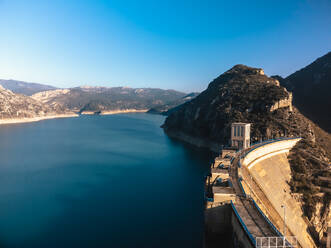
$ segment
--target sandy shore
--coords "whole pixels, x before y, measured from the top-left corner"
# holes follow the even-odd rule
[[[148,111],[148,109],[139,110],[135,109],[125,109],[123,110],[119,110],[103,111],[99,114],[102,115],[110,115],[114,114],[127,113],[144,113]]]
[[[22,123],[35,122],[43,120],[59,118],[77,117],[80,115],[73,113],[71,114],[62,114],[45,116],[41,116],[29,118],[22,118],[4,119],[0,119],[0,125],[9,124],[15,124]]]
[[[79,114],[83,115],[95,115],[96,113],[92,111],[84,111]]]

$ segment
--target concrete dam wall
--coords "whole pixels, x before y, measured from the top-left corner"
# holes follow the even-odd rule
[[[301,138],[293,138],[295,139],[282,140],[260,145],[248,152],[243,158],[241,162],[243,166],[241,174],[245,183],[246,190],[256,199],[260,206],[280,232],[285,232],[289,236],[296,236],[299,244],[303,247],[315,247],[314,243],[307,231],[308,227],[307,220],[303,217],[303,213],[299,200],[292,194],[288,183],[291,178],[291,171],[287,156],[290,150]],[[281,206],[285,206],[286,228],[284,231],[284,207]],[[263,192],[264,196],[260,193]]]

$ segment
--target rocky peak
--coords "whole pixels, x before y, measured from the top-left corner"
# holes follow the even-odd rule
[[[234,66],[229,70],[224,73],[227,74],[238,74],[255,75],[265,75],[263,69],[259,68],[255,68],[247,66],[242,64],[239,64]]]
[[[254,84],[258,87],[262,87],[266,84],[274,85],[278,87],[280,86],[279,81],[273,78],[269,77],[265,75],[263,69],[250,67],[245,65],[240,64],[236,65],[229,70],[224,73],[210,83],[208,88],[223,88],[227,84],[237,85],[237,87],[247,87],[243,84],[250,84],[252,88]],[[259,86],[255,84],[262,84]]]
[[[227,145],[229,138],[229,129],[232,122],[245,122],[252,123],[252,142],[289,135],[300,136],[300,131],[293,128],[294,123],[307,129],[306,123],[296,123],[295,119],[297,119],[292,112],[292,95],[283,87],[279,86],[278,80],[271,78],[264,74],[262,69],[250,67],[243,65],[236,65],[215,79],[209,84],[208,88],[193,100],[185,104],[167,118],[165,122],[164,127],[166,132],[177,131],[181,131],[187,135],[203,138],[222,145]]]

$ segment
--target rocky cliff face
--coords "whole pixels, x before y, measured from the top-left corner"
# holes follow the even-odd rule
[[[66,113],[66,109],[59,107],[50,106],[25,95],[16,94],[11,91],[4,88],[0,84],[0,119],[12,119],[27,118],[40,117],[52,115],[62,114]]]
[[[163,126],[165,132],[170,136],[198,146],[204,146],[218,152],[221,145],[229,145],[231,122],[242,122],[251,123],[251,141],[253,142],[285,136],[299,136],[304,138],[291,150],[290,160],[292,175],[292,179],[290,183],[293,193],[298,193],[306,216],[310,224],[312,235],[318,244],[330,222],[330,185],[318,179],[322,177],[331,179],[330,166],[331,140],[330,135],[319,128],[299,112],[292,104],[292,94],[279,84],[279,80],[265,76],[263,70],[242,65],[237,65],[214,80],[209,84],[208,88],[193,100],[182,105],[175,111],[169,115]]]
[[[296,117],[297,110],[292,110],[292,105],[290,104],[291,94],[285,88],[280,86],[278,81],[265,75],[262,69],[248,67],[243,65],[237,65],[217,78],[209,84],[208,88],[193,100],[183,105],[168,117],[163,125],[165,132],[170,133],[181,132],[185,134],[223,145],[228,145],[230,134],[230,127],[232,122],[247,122],[252,123],[252,142],[284,136],[300,136],[300,129],[295,128],[302,125],[302,128],[309,129],[306,123]]]

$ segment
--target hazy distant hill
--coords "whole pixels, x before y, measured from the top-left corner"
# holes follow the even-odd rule
[[[300,111],[327,131],[331,133],[331,51],[325,55],[319,58],[309,65],[291,75],[284,79],[278,76],[277,78],[284,87],[293,92],[293,100],[294,104]]]
[[[103,111],[125,109],[136,109],[138,110],[149,109],[155,106],[163,105],[169,102],[173,102],[185,96],[187,94],[173,90],[166,90],[151,88],[140,88],[118,87],[114,87],[110,88],[106,87],[92,87],[86,86],[84,87],[79,87],[60,90],[60,89],[36,93],[32,97],[35,99],[51,105],[61,105],[66,108],[79,112],[86,111],[98,112]]]
[[[38,92],[56,89],[56,87],[35,83],[31,83],[22,81],[12,80],[6,80],[0,79],[0,85],[1,85],[5,88],[10,90],[15,93],[23,94],[29,96],[30,96]]]
[[[200,94],[195,92],[194,92],[189,94],[188,94],[174,101],[169,102],[163,105],[159,105],[149,109],[148,113],[155,114],[169,115],[172,112],[178,107],[183,104],[191,100]]]

